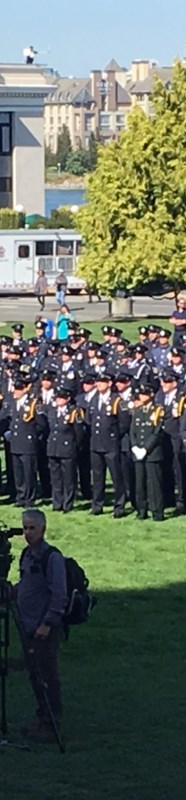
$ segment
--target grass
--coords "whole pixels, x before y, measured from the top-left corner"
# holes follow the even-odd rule
[[[67,748],[65,757],[59,754],[55,746],[34,746],[30,752],[1,748],[0,753],[0,785],[7,800],[92,800],[181,800],[185,800],[186,790],[185,762],[186,742],[186,705],[185,682],[186,658],[185,634],[186,596],[185,562],[186,554],[185,517],[177,519],[167,512],[165,523],[138,522],[128,507],[126,519],[114,521],[111,515],[111,498],[109,494],[103,517],[93,518],[89,516],[87,505],[78,501],[72,514],[63,517],[46,507],[48,540],[79,560],[88,575],[92,589],[97,593],[99,602],[88,624],[71,631],[70,641],[62,647],[61,660],[65,714],[64,727]],[[11,738],[22,742],[18,729],[32,718],[34,704],[26,673],[10,672],[8,680],[8,714]],[[0,509],[0,517],[6,524],[20,525],[21,517],[19,510],[5,504],[2,497]],[[21,541],[13,538],[14,560],[10,576],[16,580]],[[16,632],[12,628],[10,654],[20,653]],[[137,322],[124,325],[125,332],[132,340],[136,335]],[[99,336],[100,325],[90,325],[94,336]]]
[[[117,321],[107,320],[99,322],[88,322],[82,323],[83,327],[87,327],[89,329],[96,340],[101,341],[103,337],[101,330],[102,326],[108,322],[109,326],[112,324],[122,330],[125,334],[126,338],[132,341],[138,341],[138,327],[141,325],[148,325],[148,319],[143,320],[139,319],[135,319],[134,321],[123,322]],[[24,335],[26,338],[33,334],[34,328],[31,324],[25,322]],[[10,320],[6,325],[1,327],[0,332],[1,336],[4,333],[10,333],[12,336],[12,331],[11,327],[12,323]],[[167,324],[164,318],[156,318],[158,317],[149,319],[151,323],[155,322],[155,324],[160,325],[164,328]],[[168,324],[169,329],[172,330],[173,326],[169,323]]]

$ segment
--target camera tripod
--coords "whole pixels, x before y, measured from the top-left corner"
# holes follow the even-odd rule
[[[5,746],[18,748],[19,749],[29,750],[30,748],[26,745],[20,745],[10,741],[8,737],[8,731],[6,711],[6,681],[8,673],[8,657],[9,639],[10,617],[10,603],[9,586],[7,582],[4,578],[0,578],[0,671],[1,693],[1,710],[0,733],[0,748]]]
[[[34,649],[29,649],[27,641],[27,637],[19,615],[17,605],[12,602],[10,598],[10,586],[5,578],[0,578],[0,669],[1,691],[1,704],[0,741],[0,748],[4,746],[11,746],[19,749],[30,750],[30,747],[26,745],[20,745],[9,741],[8,736],[8,730],[6,712],[6,680],[8,673],[8,655],[9,639],[10,617],[10,611],[19,635],[25,657],[25,661],[29,674],[34,673],[41,690],[43,698],[43,702],[48,714],[60,752],[64,753],[65,751],[48,698],[47,687],[43,680],[37,661],[34,654]]]

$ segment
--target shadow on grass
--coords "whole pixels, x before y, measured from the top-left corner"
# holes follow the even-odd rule
[[[23,778],[29,768],[32,774],[32,788],[24,782],[24,791],[29,799],[37,795],[43,800],[51,800],[59,794],[59,786],[62,779],[65,800],[84,798],[91,800],[124,800],[185,800],[186,786],[185,762],[186,744],[186,633],[186,584],[174,584],[162,588],[148,589],[143,591],[125,590],[99,593],[99,601],[88,625],[72,629],[69,643],[64,645],[61,655],[65,712],[65,734],[67,742],[67,752],[61,765],[61,758],[55,747],[40,748],[29,754],[24,753],[24,766],[19,751],[11,752],[11,775],[7,767],[10,755],[4,753],[5,772],[4,787],[8,800],[23,796]],[[9,714],[14,732],[33,715],[33,701],[26,674],[9,673]],[[11,655],[19,650],[14,630],[12,631]],[[11,792],[14,781],[15,795]]]

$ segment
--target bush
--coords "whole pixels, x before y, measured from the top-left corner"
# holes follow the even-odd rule
[[[5,229],[3,230],[10,229],[18,229],[25,226],[25,215],[22,213],[17,212],[14,210],[7,208],[3,208],[1,209],[0,210],[0,230]]]

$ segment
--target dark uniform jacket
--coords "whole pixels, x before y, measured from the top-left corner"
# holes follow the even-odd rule
[[[132,418],[130,434],[131,443],[131,447],[137,446],[141,448],[145,448],[147,452],[146,461],[157,462],[161,461],[163,457],[162,452],[162,435],[163,411],[160,407],[155,409],[154,403],[149,403],[134,409]]]
[[[33,399],[28,394],[24,396],[24,405],[21,405],[18,411],[18,402],[12,396],[9,401],[9,403],[5,402],[0,413],[0,435],[3,435],[8,428],[10,429],[10,446],[12,454],[30,455],[37,453],[37,440],[40,427],[43,423],[33,406]]]
[[[45,406],[45,413],[47,414],[49,430],[49,434],[47,446],[47,453],[49,457],[54,457],[63,459],[76,458],[77,449],[77,445],[80,441],[83,434],[83,415],[81,415],[81,410],[77,411],[75,405],[71,404],[65,407],[65,411],[59,417],[58,412],[58,408],[54,403],[46,408]]]
[[[166,394],[161,388],[157,394],[155,400],[156,405],[161,405],[164,410],[164,419],[163,426],[165,433],[169,435],[173,439],[179,441],[180,439],[180,417],[181,417],[184,405],[184,400],[183,395],[177,387],[174,392],[175,393],[170,393],[170,397],[171,403],[167,402],[168,393]]]
[[[91,403],[91,413],[89,417],[91,426],[91,450],[95,452],[109,453],[112,452],[119,452],[119,448],[120,436],[118,418],[117,413],[114,409],[114,401],[116,401],[116,396],[111,394],[107,402],[103,402],[100,411],[99,408],[99,399],[100,395],[97,391]]]

